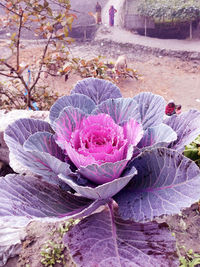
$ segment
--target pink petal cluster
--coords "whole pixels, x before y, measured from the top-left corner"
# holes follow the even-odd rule
[[[92,164],[96,164],[100,165],[107,162],[112,162],[112,163],[126,159],[128,149],[130,145],[136,145],[140,140],[143,135],[143,131],[141,125],[131,118],[124,126],[120,126],[116,124],[112,118],[106,114],[102,113],[97,115],[92,115],[88,117],[83,118],[82,122],[78,126],[71,134],[71,138],[65,141],[64,147],[67,155],[75,165],[78,168],[82,166],[87,166]]]

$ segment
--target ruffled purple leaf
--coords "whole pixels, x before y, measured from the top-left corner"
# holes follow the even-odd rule
[[[16,147],[21,147],[28,138],[28,137],[37,132],[48,132],[52,133],[53,131],[49,123],[44,121],[32,119],[22,118],[24,119],[20,119],[9,125],[5,131],[4,136],[4,138],[11,152],[15,153],[16,149]]]
[[[45,219],[51,221],[61,218],[67,219],[70,218],[76,218],[86,216],[90,214],[100,206],[100,205],[105,204],[105,201],[98,201],[94,202],[83,197],[76,196],[63,190],[59,187],[45,182],[40,179],[35,177],[14,175],[8,175],[5,177],[0,179],[0,216],[24,216],[28,218],[43,218],[48,217]]]
[[[78,108],[70,107],[65,107],[60,114],[59,118],[55,120],[53,126],[52,126],[56,133],[55,137],[56,141],[57,144],[63,149],[65,149],[65,143],[66,141],[69,142],[71,138],[72,133],[77,129],[79,129],[82,123],[83,118],[87,117],[86,116],[86,114],[79,109]]]
[[[44,178],[47,178],[49,182],[61,185],[61,183],[58,179],[57,174],[54,170],[62,170],[62,172],[66,174],[69,173],[69,167],[67,163],[64,163],[64,156],[62,152],[54,141],[52,137],[46,139],[46,143],[43,144],[44,151],[36,149],[40,142],[40,149],[42,149],[41,143],[44,141],[38,139],[38,144],[37,143],[37,139],[30,137],[36,133],[37,138],[38,131],[41,135],[45,131],[46,136],[50,136],[53,131],[49,124],[49,123],[43,121],[31,119],[21,119],[8,126],[4,134],[4,138],[9,148],[10,152],[14,154],[16,160],[20,162],[23,165],[31,169],[31,171],[40,175],[44,175]],[[37,152],[33,152],[31,146],[33,145],[32,141],[30,145],[26,142],[29,138],[34,141],[34,147]],[[23,146],[25,142],[28,150],[30,149],[31,152],[25,150]],[[46,152],[51,153],[47,154]]]
[[[137,102],[130,98],[119,98],[115,99],[109,99],[103,102],[94,109],[92,113],[93,114],[105,113],[111,116],[115,122],[115,123],[119,124],[123,124],[123,123],[128,121],[131,118],[135,119],[138,122],[142,121],[141,120],[140,113],[138,109],[138,105]]]
[[[51,108],[49,117],[52,124],[57,118],[58,118],[61,111],[65,108],[69,106],[76,107],[74,108],[78,108],[87,114],[90,114],[95,107],[96,106],[92,99],[85,95],[81,94],[75,94],[68,96],[64,96],[57,100]]]
[[[122,97],[120,90],[117,86],[110,82],[102,79],[92,78],[87,78],[80,81],[76,84],[74,88],[71,92],[72,95],[76,93],[82,94],[87,96],[94,101],[97,105],[106,100],[110,98],[118,98]]]
[[[96,266],[103,267],[105,266],[122,267],[128,266],[133,267],[144,267],[161,266],[165,267],[174,266],[178,266],[179,262],[176,253],[176,248],[175,239],[171,234],[166,224],[157,224],[156,222],[152,222],[144,224],[135,223],[128,221],[123,221],[116,212],[114,215],[112,210],[104,209],[103,211],[92,215],[82,220],[69,231],[64,237],[64,243],[68,249],[70,255],[77,266],[84,267],[92,267]]]
[[[90,177],[88,179],[97,184],[103,184],[112,181],[120,176],[126,166],[128,162],[128,160],[122,160],[114,163],[111,162],[102,164],[102,165],[95,164],[89,165],[85,167],[80,167],[78,170],[78,172],[82,175],[86,177]]]
[[[163,118],[165,113],[165,106],[166,104],[164,98],[158,95],[155,95],[149,92],[144,92],[137,95],[133,98],[138,104],[141,117],[141,122],[143,126],[144,129],[158,125],[163,122]]]
[[[34,151],[43,153],[47,153],[54,157],[55,157],[60,160],[63,161],[65,160],[65,155],[64,155],[62,150],[56,143],[53,134],[46,132],[37,132],[29,137],[24,143],[24,146],[23,146],[26,151]]]
[[[173,142],[169,145],[169,147],[177,150],[182,153],[186,145],[190,144],[200,133],[200,112],[196,110],[190,110],[188,111],[183,113],[179,115],[174,115],[165,120],[164,123],[165,123],[171,127],[177,134],[177,140]]]
[[[130,180],[137,174],[137,170],[133,167],[132,167],[128,175],[124,176],[121,177],[110,182],[100,185],[97,186],[91,183],[89,183],[85,185],[80,185],[75,182],[76,181],[71,178],[63,175],[59,175],[59,179],[60,178],[78,193],[82,196],[87,198],[90,199],[108,199],[115,195],[116,194],[123,188],[127,185]]]
[[[188,207],[193,203],[199,200],[200,192],[200,171],[197,165],[192,161],[176,151],[165,148],[157,148],[150,151],[146,151],[132,161],[129,167],[133,166],[137,169],[138,173],[132,180],[127,187],[114,197],[119,206],[119,212],[123,219],[130,219],[138,222],[152,220],[157,216],[179,213],[181,209]],[[129,171],[128,169],[124,175],[128,175]]]
[[[123,128],[124,132],[124,136],[128,141],[128,143],[134,146],[136,146],[139,142],[143,136],[144,132],[143,131],[142,125],[138,123],[138,122],[133,119],[130,119],[129,121],[124,124]]]
[[[25,142],[23,147],[25,151],[31,152],[31,160],[26,160],[24,164],[33,172],[47,178],[49,182],[53,182],[52,179],[57,181],[59,184],[59,179],[55,177],[60,173],[67,175],[71,173],[70,166],[66,161],[63,152],[60,148],[56,143],[52,134],[45,132],[38,132],[29,137]]]
[[[165,124],[161,124],[156,126],[148,128],[145,132],[142,139],[141,140],[137,146],[138,148],[142,148],[151,146],[155,147],[162,146],[166,146],[171,142],[175,141],[177,139],[177,135],[175,131],[172,130],[172,128]]]
[[[80,166],[78,170],[78,174],[79,173],[94,183],[99,184],[110,182],[118,178],[121,174],[125,168],[129,160],[131,159],[133,152],[132,153],[133,149],[132,146],[130,146],[127,153],[126,159],[114,162],[107,162],[100,165],[96,164],[93,164],[85,166]]]
[[[65,174],[69,174],[70,172],[68,163],[64,163],[65,157],[61,150],[55,142],[51,134],[52,130],[49,124],[46,122],[38,120],[26,119],[20,119],[9,126],[6,130],[4,136],[6,142],[11,152],[20,163],[27,167],[33,172],[43,176],[45,178],[50,182],[62,186],[66,186],[58,179],[57,174],[61,172]]]

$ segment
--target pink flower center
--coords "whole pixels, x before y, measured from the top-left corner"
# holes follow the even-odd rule
[[[124,151],[124,149],[126,142],[124,139],[123,128],[114,123],[111,117],[105,114],[101,114],[97,115],[93,115],[83,121],[82,127],[73,132],[71,138],[71,145],[75,148],[77,152],[85,156],[92,156],[100,164],[107,159],[109,154],[113,154],[117,151],[119,151],[122,147]],[[119,161],[123,156],[123,152],[122,152]],[[110,159],[109,161],[114,161]]]

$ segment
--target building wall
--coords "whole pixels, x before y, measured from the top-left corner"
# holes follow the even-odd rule
[[[74,13],[77,17],[72,24],[72,31],[69,32],[69,36],[70,36],[76,39],[85,40],[89,40],[93,38],[97,29],[97,26],[94,17],[89,14],[90,13],[96,14],[95,13],[95,8],[97,1],[99,2],[103,9],[106,4],[107,4],[108,0],[71,0],[71,5],[72,13]]]
[[[127,0],[125,1],[124,14],[124,27],[129,30],[134,30],[141,29],[145,27],[145,18],[139,15],[138,14],[137,9],[139,2],[139,0]],[[153,29],[155,26],[153,20],[149,19],[146,19],[146,28],[151,29]]]
[[[137,15],[137,8],[139,1],[137,0],[126,0],[125,3],[125,10],[126,14],[131,15]]]

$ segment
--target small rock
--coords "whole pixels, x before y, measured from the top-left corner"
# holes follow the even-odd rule
[[[191,53],[189,57],[191,58],[189,59],[200,59],[200,53],[196,52],[192,52],[194,53]]]
[[[7,164],[4,162],[0,161],[0,177],[3,177],[7,175],[7,174],[14,173],[13,169]]]
[[[26,218],[26,217],[5,216],[0,218],[0,237],[1,235],[0,244],[0,266],[5,266],[6,263],[8,259],[15,256],[19,254],[22,248],[22,240],[24,240],[27,234],[25,229],[27,225],[30,221],[31,220]]]
[[[187,226],[184,220],[181,218],[179,224],[179,225],[181,228],[182,229],[185,231],[187,228]]]

